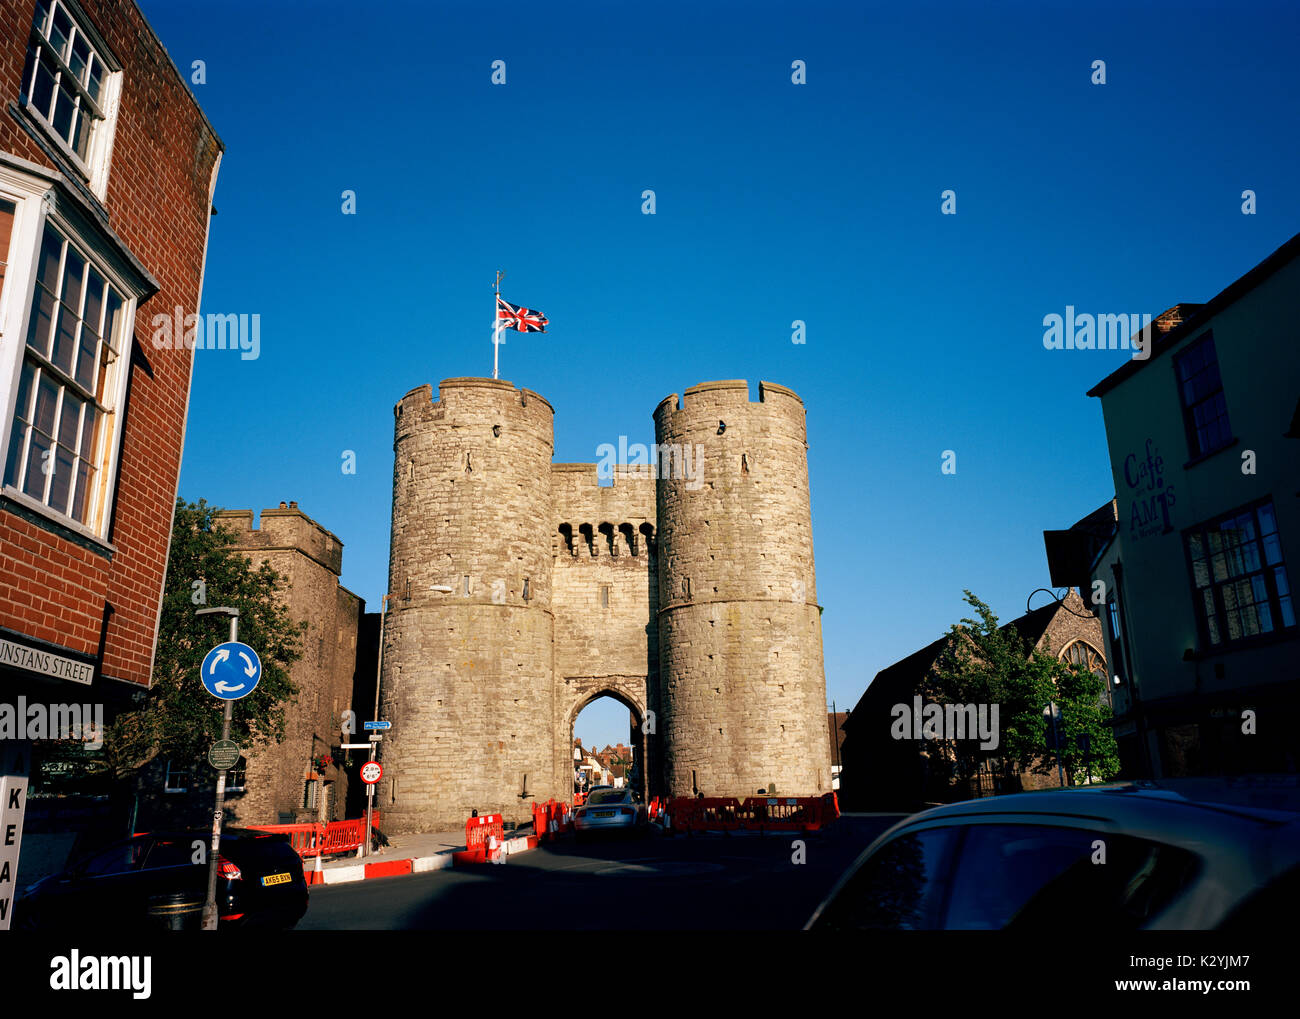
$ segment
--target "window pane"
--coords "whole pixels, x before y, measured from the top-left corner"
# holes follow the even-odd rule
[[[93,485],[96,471],[84,460],[77,460],[77,477],[72,506],[68,513],[82,523],[87,523],[89,507],[89,494]]]
[[[60,56],[66,58],[66,50],[68,41],[72,31],[72,23],[62,8],[58,6],[55,10],[51,29],[47,36]]]
[[[84,409],[84,421],[81,439],[80,455],[83,459],[93,461],[93,452],[99,424],[99,411],[92,405],[87,404]]]
[[[919,833],[902,835],[884,846],[865,862],[828,905],[815,926],[820,930],[907,929],[918,930],[937,930],[943,919],[938,915],[946,860],[957,829],[930,829]]]
[[[44,288],[52,293],[57,292],[59,267],[63,244],[62,240],[58,234],[47,226],[43,237],[37,272],[37,280]]]
[[[25,482],[23,488],[24,493],[43,502],[47,477],[43,470],[43,466],[47,465],[49,461],[44,455],[50,448],[50,439],[38,431],[33,430],[31,434]]]
[[[1092,930],[1135,930],[1154,918],[1189,885],[1196,872],[1195,857],[1183,850],[1140,839],[1104,833],[1108,856],[1105,867],[1093,864],[1093,843],[1103,834],[1084,830],[1008,824],[971,826],[954,879],[947,929],[1009,929],[1041,931],[1058,930],[1061,916],[1070,916]]]
[[[1257,512],[1260,523],[1261,534],[1274,534],[1277,530],[1275,517],[1272,505],[1269,503],[1259,507]]]
[[[1294,626],[1296,622],[1292,604],[1292,600],[1289,596],[1279,599],[1281,613],[1284,625],[1288,627]]]
[[[1281,561],[1281,552],[1279,536],[1275,533],[1265,536],[1263,540],[1265,559],[1269,565],[1275,565]]]
[[[56,132],[67,142],[70,138],[73,113],[75,108],[76,93],[60,79],[54,101],[54,108],[50,121]]]
[[[48,505],[60,513],[68,513],[68,503],[71,492],[76,460],[74,453],[62,445],[58,445],[53,458],[54,468],[50,482],[50,492]]]
[[[22,451],[28,430],[25,424],[19,421],[15,421],[7,454],[4,484],[17,486],[22,463],[21,462]]]
[[[0,199],[0,296],[3,293],[9,250],[16,207],[15,203]]]
[[[75,345],[78,320],[74,312],[61,303],[58,307],[58,323],[54,337],[54,344],[50,359],[59,369],[67,374],[71,374],[73,358],[76,352]]]
[[[55,91],[55,72],[52,64],[47,60],[43,52],[36,68],[34,81],[30,98],[32,103],[43,116],[49,119],[51,114],[51,107]]]
[[[1283,595],[1290,594],[1289,585],[1285,568],[1278,567],[1273,572],[1278,594]]]
[[[79,104],[79,108],[75,114],[74,123],[69,142],[74,151],[84,160],[88,158],[90,134],[93,127],[94,118],[90,112]]]
[[[55,305],[55,301],[52,295],[39,284],[36,289],[34,303],[30,313],[30,317],[27,344],[47,357],[49,353],[50,334]]]
[[[86,77],[86,71],[91,51],[83,36],[78,32],[73,41],[67,63],[79,82],[84,84]]]
[[[1224,554],[1220,553],[1212,557],[1213,574],[1215,582],[1221,582],[1227,580],[1229,575]]]
[[[87,90],[91,96],[97,103],[101,102],[101,94],[104,66],[98,58],[92,56],[86,83]]]
[[[59,424],[58,441],[70,449],[75,449],[77,445],[77,435],[80,422],[80,413],[83,402],[69,390],[65,389]]]
[[[53,435],[55,424],[59,387],[43,372],[38,389],[33,422],[39,430],[47,435]]]

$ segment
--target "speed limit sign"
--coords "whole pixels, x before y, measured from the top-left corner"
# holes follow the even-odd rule
[[[363,765],[360,772],[360,776],[363,782],[367,784],[372,785],[379,782],[382,776],[382,765],[376,761],[369,761]]]

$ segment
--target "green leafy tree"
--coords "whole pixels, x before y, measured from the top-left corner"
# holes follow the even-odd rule
[[[299,692],[290,677],[289,667],[301,657],[301,640],[307,624],[293,622],[281,600],[287,581],[265,563],[253,566],[247,554],[233,549],[234,534],[216,522],[217,507],[177,499],[151,688],[137,708],[120,714],[106,732],[104,751],[116,777],[124,779],[158,756],[194,763],[220,736],[224,703],[207,692],[199,677],[201,662],[210,648],[229,639],[229,618],[223,615],[195,616],[196,608],[226,606],[239,609],[238,639],[258,651],[263,673],[254,692],[233,703],[230,738],[244,748],[261,738],[279,743],[284,737],[285,707]]]
[[[964,599],[975,613],[950,627],[950,638],[922,688],[924,698],[942,704],[997,704],[999,708],[999,745],[984,751],[977,741],[939,742],[938,751],[959,774],[969,774],[985,761],[997,771],[1010,762],[1043,775],[1056,769],[1056,754],[1046,748],[1046,722],[1042,711],[1054,701],[1062,712],[1062,762],[1073,782],[1082,783],[1089,763],[1094,780],[1112,778],[1119,770],[1118,753],[1111,729],[1105,724],[1111,710],[1100,702],[1105,683],[1095,675],[1062,662],[1045,649],[1031,647],[1013,626],[1002,627],[990,607],[967,590]],[[1087,763],[1076,739],[1086,735],[1091,744]]]

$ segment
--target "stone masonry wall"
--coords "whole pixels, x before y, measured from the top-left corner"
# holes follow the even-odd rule
[[[300,693],[286,711],[286,739],[278,744],[267,742],[246,751],[246,791],[227,796],[234,824],[270,824],[344,817],[348,779],[339,761],[320,772],[312,772],[311,763],[339,744],[342,712],[351,706],[353,679],[358,668],[356,639],[364,601],[338,583],[342,564],[342,541],[292,505],[279,508],[262,510],[260,528],[252,528],[252,511],[229,511],[218,514],[220,522],[237,533],[236,547],[249,551],[254,564],[264,561],[289,581],[284,597],[292,618],[309,623],[301,642],[303,656],[290,671]],[[306,808],[306,782],[318,773],[324,781],[324,788],[317,788],[317,809]]]
[[[816,601],[803,404],[786,388],[761,382],[758,402],[750,402],[745,381],[705,383],[686,390],[684,406],[672,395],[655,412],[657,444],[694,450],[684,461],[694,471],[675,470],[658,484],[660,603],[660,691],[664,775],[671,795],[689,795],[696,786],[707,795],[753,795],[760,787],[789,795],[813,795],[831,789],[820,618]]]
[[[390,600],[381,691],[385,715],[395,722],[382,751],[385,773],[378,794],[391,831],[444,830],[461,826],[472,811],[502,814],[509,820],[531,820],[531,802],[568,792],[568,781],[557,781],[550,720],[554,717],[553,619],[551,614],[554,516],[549,482],[553,445],[553,410],[541,396],[499,380],[452,379],[442,381],[436,403],[427,385],[408,393],[396,407],[393,526],[390,561]]]
[[[557,691],[553,728],[557,775],[572,771],[571,738],[576,717],[586,705],[604,693],[612,694],[634,713],[633,729],[639,731],[649,709],[648,688],[657,683],[658,656],[657,591],[654,527],[656,505],[655,480],[649,472],[616,470],[610,485],[599,485],[594,464],[555,464],[551,474],[557,524],[553,534],[555,557],[553,610],[555,617],[555,683]],[[645,762],[647,771],[655,766],[651,739],[651,758]]]

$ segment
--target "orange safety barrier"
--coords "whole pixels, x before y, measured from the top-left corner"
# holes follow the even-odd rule
[[[466,823],[466,849],[452,854],[455,862],[493,862],[500,858],[504,850],[504,832],[503,819],[500,813],[469,818]]]
[[[365,821],[363,817],[357,819],[320,823],[256,826],[246,826],[255,830],[288,834],[294,850],[304,859],[358,850],[364,841]],[[380,820],[380,811],[376,810],[373,815],[373,829],[378,829]]]
[[[552,799],[542,803],[533,804],[534,830],[537,837],[542,840],[553,840],[561,834],[572,830],[573,823],[569,805]]]
[[[837,800],[833,793],[817,797],[750,797],[743,800],[730,797],[699,798],[679,797],[668,800],[663,809],[675,831],[713,830],[804,831],[817,831],[839,817]]]

